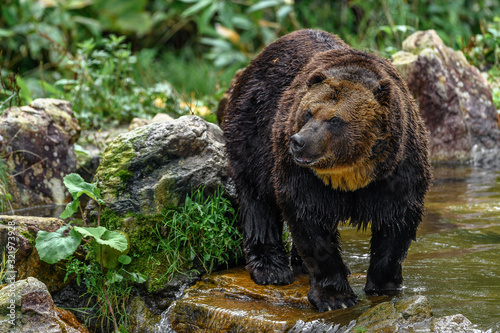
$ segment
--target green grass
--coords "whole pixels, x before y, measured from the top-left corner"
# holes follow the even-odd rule
[[[0,157],[0,212],[4,212],[12,209],[11,203],[12,197],[8,191],[9,185],[10,173],[8,165],[5,159]]]
[[[165,267],[165,275],[171,277],[177,273],[184,273],[201,265],[208,273],[220,265],[227,264],[232,260],[239,258],[242,254],[241,242],[241,235],[235,226],[236,214],[228,199],[224,198],[222,191],[217,191],[212,197],[204,198],[203,189],[195,191],[191,196],[187,196],[184,205],[176,210],[167,210],[164,215],[163,225],[155,231],[158,237],[158,250],[163,252],[170,266]]]

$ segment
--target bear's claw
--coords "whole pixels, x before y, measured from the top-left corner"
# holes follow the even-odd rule
[[[338,309],[351,307],[357,304],[357,297],[352,290],[344,291],[335,291],[317,287],[315,288],[311,287],[308,296],[309,302],[320,312],[330,311]]]

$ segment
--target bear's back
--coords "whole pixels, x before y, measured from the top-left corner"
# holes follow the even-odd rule
[[[291,33],[270,44],[257,56],[236,80],[224,117],[225,123],[235,121],[232,117],[247,113],[252,114],[261,120],[259,116],[263,116],[267,120],[276,110],[282,94],[291,83],[301,69],[318,53],[333,49],[351,48],[336,36],[320,30],[305,29]]]

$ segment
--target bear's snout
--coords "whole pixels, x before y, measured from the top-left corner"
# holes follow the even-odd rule
[[[302,136],[298,134],[294,134],[296,135],[291,136],[290,141],[290,148],[293,154],[299,153],[299,152],[303,150],[306,144],[306,142]]]

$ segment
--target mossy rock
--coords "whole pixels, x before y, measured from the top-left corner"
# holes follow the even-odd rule
[[[229,175],[224,148],[224,141],[221,129],[216,125],[207,122],[196,116],[185,116],[170,122],[153,123],[122,134],[109,144],[102,156],[102,160],[95,177],[101,191],[102,198],[110,209],[123,216],[129,213],[149,215],[160,214],[165,207],[176,207],[182,203],[188,193],[203,186],[208,194],[214,193],[217,188],[223,188],[226,196],[234,202],[236,197],[234,185]]]

